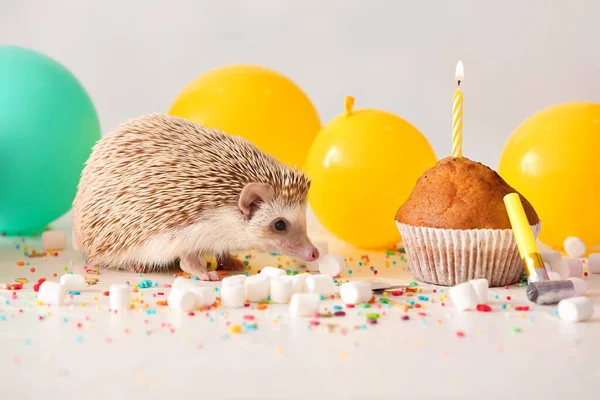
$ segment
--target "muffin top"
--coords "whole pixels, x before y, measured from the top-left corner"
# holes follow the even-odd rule
[[[463,157],[459,158],[448,157],[441,160],[434,166],[428,169],[418,180],[412,192],[405,203],[397,211],[396,220],[401,223],[415,226],[448,229],[512,229],[503,199],[505,195],[517,192],[509,185],[493,170],[482,164]],[[519,193],[524,210],[531,226],[539,223],[539,217],[530,203]]]

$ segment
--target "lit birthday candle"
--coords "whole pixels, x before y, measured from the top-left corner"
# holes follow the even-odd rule
[[[462,157],[462,125],[463,103],[463,96],[460,87],[461,82],[464,78],[464,69],[462,61],[458,61],[456,69],[456,78],[458,85],[457,89],[453,97],[453,121],[452,125],[453,129],[452,144],[452,157]]]

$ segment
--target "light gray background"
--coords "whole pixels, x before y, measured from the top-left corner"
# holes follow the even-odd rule
[[[230,63],[256,63],[275,69],[291,78],[306,91],[317,107],[323,123],[342,112],[344,95],[355,95],[357,108],[369,107],[389,110],[409,120],[426,135],[440,158],[451,153],[451,113],[455,66],[460,58],[465,64],[464,99],[464,155],[496,167],[504,144],[514,129],[532,113],[556,103],[575,100],[600,101],[600,1],[560,1],[556,0],[498,1],[305,0],[187,1],[130,0],[124,1],[65,1],[0,0],[0,43],[21,45],[41,51],[63,62],[84,83],[96,105],[105,133],[124,120],[148,112],[165,111],[185,84],[206,70]]]

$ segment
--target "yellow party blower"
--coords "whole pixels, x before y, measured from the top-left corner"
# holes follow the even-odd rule
[[[516,192],[504,196],[504,201],[521,256],[523,260],[528,278],[529,283],[526,294],[529,300],[538,304],[555,304],[566,298],[581,295],[587,290],[587,286],[581,279],[575,278],[570,278],[567,280],[550,281],[546,270],[534,236],[529,224],[519,196]]]
[[[529,282],[547,281],[549,278],[546,270],[534,236],[524,210],[518,193],[510,193],[504,197],[504,201],[515,237],[521,257],[524,263]]]

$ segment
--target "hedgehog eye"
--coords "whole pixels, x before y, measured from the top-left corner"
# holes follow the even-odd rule
[[[281,220],[277,220],[279,221],[276,221],[274,226],[277,231],[283,231],[286,229],[286,225],[285,221]]]

